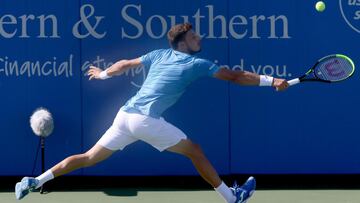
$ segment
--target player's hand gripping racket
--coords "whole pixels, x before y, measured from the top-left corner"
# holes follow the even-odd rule
[[[355,66],[352,60],[348,57],[344,55],[338,54],[330,55],[323,58],[317,61],[315,65],[307,72],[302,76],[298,78],[287,81],[290,86],[303,82],[309,81],[313,81],[324,82],[329,83],[342,81],[352,76],[355,70]]]

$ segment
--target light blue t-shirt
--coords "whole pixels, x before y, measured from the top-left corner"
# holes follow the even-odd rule
[[[130,113],[137,113],[150,116],[154,118],[158,118],[161,117],[162,113],[177,101],[185,91],[187,86],[192,82],[197,79],[204,76],[213,76],[220,68],[215,64],[213,62],[171,49],[162,49],[153,51],[141,57],[141,61],[145,68],[149,68],[149,72],[141,88],[122,108],[123,111]]]

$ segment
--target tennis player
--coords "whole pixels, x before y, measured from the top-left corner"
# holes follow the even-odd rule
[[[201,176],[224,198],[227,203],[245,203],[255,190],[256,184],[254,177],[250,177],[241,187],[237,185],[229,187],[223,182],[214,168],[208,160],[199,145],[193,142],[178,128],[164,120],[161,116],[163,112],[174,104],[185,91],[187,86],[200,77],[208,76],[242,85],[249,85],[272,86],[279,91],[284,90],[289,86],[285,80],[257,74],[245,71],[235,71],[220,67],[206,59],[197,58],[193,55],[201,51],[201,39],[192,29],[192,25],[188,23],[174,25],[168,33],[168,38],[171,48],[153,51],[138,58],[130,60],[121,60],[105,70],[92,66],[88,72],[89,79],[95,79],[104,80],[123,73],[127,70],[141,66],[149,67],[149,72],[140,90],[119,110],[112,125],[95,145],[86,153],[70,156],[36,178],[24,177],[15,187],[16,198],[21,199],[31,191],[40,187],[46,182],[54,178],[83,167],[88,167],[106,159],[119,150],[123,150],[126,146],[139,140],[146,142],[161,152],[165,150],[171,152],[183,155],[189,158]]]

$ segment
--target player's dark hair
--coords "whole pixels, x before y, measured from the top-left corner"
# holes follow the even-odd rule
[[[184,23],[182,24],[178,24],[172,27],[167,34],[168,40],[170,45],[173,49],[177,49],[178,48],[178,44],[179,42],[184,40],[185,35],[188,31],[192,29],[192,25],[189,23]]]

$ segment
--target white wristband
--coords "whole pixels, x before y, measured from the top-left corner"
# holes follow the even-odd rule
[[[103,80],[110,78],[112,77],[108,75],[105,69],[104,71],[103,71],[99,74],[99,78]]]
[[[274,78],[270,76],[262,75],[260,75],[260,82],[259,86],[272,86],[273,82],[273,80]]]

